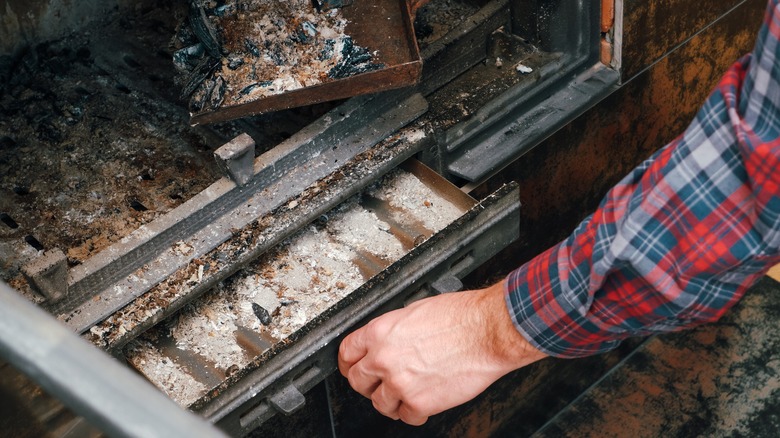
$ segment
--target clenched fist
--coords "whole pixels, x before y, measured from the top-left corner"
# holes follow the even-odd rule
[[[485,289],[446,294],[424,299],[405,308],[390,312],[375,319],[346,337],[340,345],[339,356],[339,369],[356,391],[372,400],[374,406],[380,413],[412,425],[422,425],[431,416],[472,399],[503,375],[543,358],[545,354],[534,348],[515,328],[510,318],[504,299],[504,282]]]

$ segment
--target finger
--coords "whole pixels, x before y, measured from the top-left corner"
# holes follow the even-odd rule
[[[420,426],[427,422],[428,416],[417,412],[407,403],[402,402],[398,408],[398,414],[401,421],[410,425],[416,426]]]
[[[348,377],[349,369],[367,354],[367,345],[364,339],[364,329],[361,328],[347,336],[340,344],[338,358],[338,366],[339,370],[343,376]]]
[[[371,395],[372,404],[377,411],[386,416],[395,420],[399,420],[398,409],[401,403],[400,399],[388,389],[388,385],[381,383]]]
[[[346,376],[351,386],[354,390],[369,399],[373,393],[381,383],[381,378],[368,370],[366,366],[366,361],[359,361],[349,369],[347,376]]]

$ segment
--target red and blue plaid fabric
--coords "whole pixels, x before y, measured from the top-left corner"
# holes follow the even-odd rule
[[[518,330],[541,351],[557,357],[579,357],[610,350],[627,337],[679,330],[718,319],[772,266],[780,261],[780,7],[777,0],[771,0],[753,52],[732,65],[683,135],[656,153],[608,192],[597,210],[565,240],[511,273],[506,280],[508,308]]]

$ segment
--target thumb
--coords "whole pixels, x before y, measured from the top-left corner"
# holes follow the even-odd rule
[[[339,346],[338,363],[339,370],[343,376],[347,377],[349,369],[356,363],[362,359],[367,353],[368,348],[365,339],[365,328],[361,328],[345,337]]]

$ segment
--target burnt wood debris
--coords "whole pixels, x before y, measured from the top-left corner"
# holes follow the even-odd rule
[[[375,54],[357,44],[345,32],[347,21],[340,15],[340,8],[350,5],[352,1],[332,0],[297,0],[281,2],[241,1],[207,1],[191,0],[188,17],[179,27],[173,41],[174,48],[173,63],[180,73],[181,99],[188,100],[191,113],[217,109],[227,103],[238,104],[383,68],[384,64],[373,61]]]

